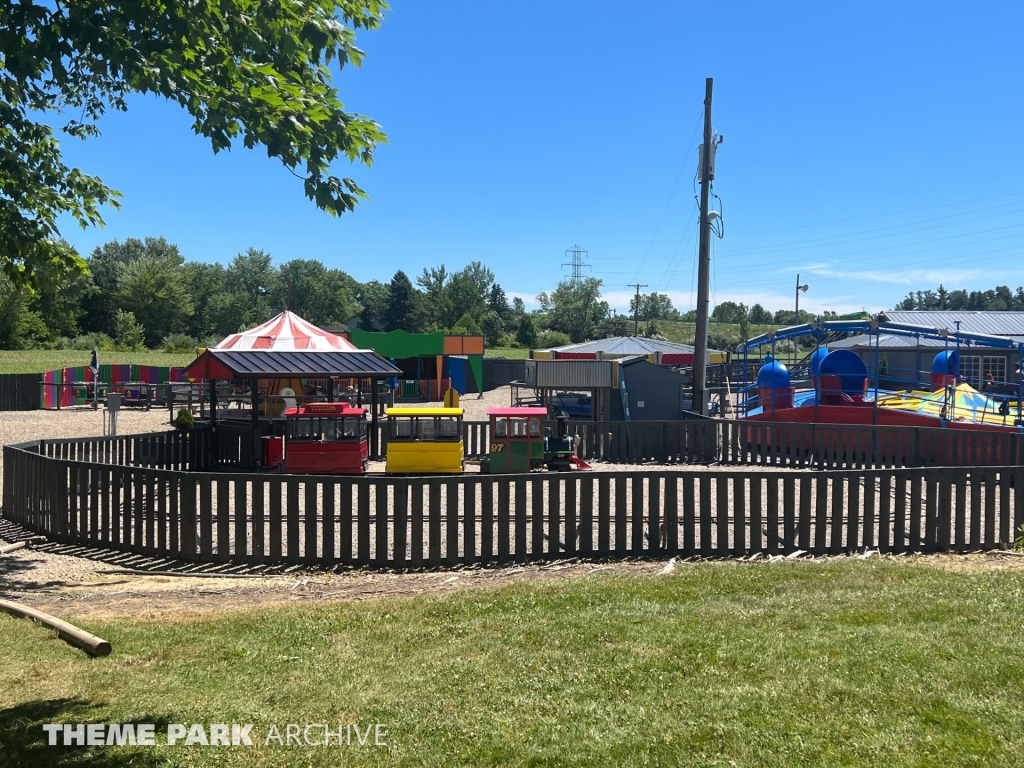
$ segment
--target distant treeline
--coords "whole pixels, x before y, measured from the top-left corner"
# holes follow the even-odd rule
[[[601,279],[562,280],[554,290],[536,296],[540,309],[528,312],[520,296],[510,300],[490,269],[477,260],[454,272],[442,266],[424,269],[413,280],[400,269],[387,281],[359,282],[342,270],[329,268],[317,260],[295,259],[276,266],[268,252],[251,248],[225,264],[186,260],[175,245],[160,237],[110,242],[96,248],[86,260],[87,272],[51,289],[30,294],[0,276],[0,349],[142,350],[189,351],[265,321],[287,307],[320,327],[351,325],[369,330],[443,331],[464,334],[484,334],[488,346],[537,348],[634,333],[632,313],[638,309],[639,333],[657,338],[665,321],[692,321],[695,313],[679,313],[667,295],[653,292],[631,302],[630,316],[614,313],[601,295]],[[714,308],[714,322],[739,324],[743,336],[751,324],[793,323],[793,313],[725,302]],[[801,321],[812,317],[801,311]]]
[[[992,290],[980,291],[968,291],[963,289],[948,291],[941,284],[936,291],[928,290],[908,293],[905,299],[893,308],[899,310],[974,310],[995,311],[1024,310],[1024,287],[1018,287],[1015,292],[1006,286],[998,286]]]

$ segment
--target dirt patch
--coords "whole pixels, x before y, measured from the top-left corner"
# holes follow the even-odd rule
[[[103,621],[123,619],[127,614],[137,621],[181,621],[228,611],[313,603],[358,601],[398,595],[434,594],[467,589],[489,589],[513,583],[581,578],[599,572],[639,575],[655,574],[663,569],[665,563],[647,562],[586,563],[574,562],[556,562],[547,564],[493,568],[471,568],[454,571],[404,574],[391,573],[298,571],[285,576],[280,575],[247,579],[107,574],[98,571],[92,579],[77,584],[24,590],[4,590],[5,596],[59,616]]]
[[[48,569],[47,560],[62,555],[25,550],[0,559],[0,594],[59,616],[100,621],[121,619],[129,615],[136,621],[184,621],[236,610],[357,601],[403,595],[439,594],[470,589],[490,589],[512,584],[584,578],[601,572],[642,577],[671,573],[699,560],[584,562],[574,559],[539,564],[465,568],[435,572],[387,573],[364,571],[333,572],[298,569],[286,574],[260,575],[250,574],[243,578],[229,578],[216,575],[139,575],[106,572],[116,569],[114,563],[68,558],[90,564],[87,570],[80,563],[74,577],[64,580],[37,579],[36,568]],[[888,560],[961,572],[1024,569],[1024,556],[997,552],[982,553],[881,556]],[[854,555],[768,559],[756,556],[747,563],[765,568],[781,561],[811,565],[837,559],[876,559],[877,552]]]
[[[909,562],[959,572],[1006,570],[1017,570],[1024,569],[1024,553],[1000,551],[989,551],[963,554],[955,553],[939,553],[924,555],[913,555],[900,558]]]

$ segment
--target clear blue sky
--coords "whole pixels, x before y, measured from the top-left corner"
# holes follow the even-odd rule
[[[509,293],[528,299],[558,284],[566,249],[580,243],[613,306],[625,310],[633,281],[670,294],[681,310],[692,306],[696,255],[694,181],[705,76],[715,77],[714,127],[726,137],[718,155],[716,189],[724,203],[726,238],[714,244],[712,301],[760,302],[771,310],[792,306],[796,273],[811,286],[800,302],[806,309],[873,310],[890,307],[911,289],[1024,285],[1024,4],[1017,0],[971,7],[958,3],[696,3],[668,2],[397,0],[382,30],[359,37],[368,61],[337,78],[346,107],[378,119],[390,137],[371,168],[339,164],[334,172],[354,177],[372,196],[353,213],[333,220],[304,198],[300,181],[258,150],[213,155],[207,143],[191,134],[186,113],[156,99],[134,98],[127,113],[105,117],[100,139],[63,142],[68,159],[124,193],[123,208],[107,212],[107,228],[83,232],[67,222],[63,232],[83,253],[112,238],[164,236],[191,259],[225,262],[249,246],[268,250],[277,261],[315,257],[362,280],[388,280],[399,267],[414,277],[426,266],[484,261]]]

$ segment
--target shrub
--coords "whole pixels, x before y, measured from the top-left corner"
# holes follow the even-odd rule
[[[195,420],[194,417],[188,408],[182,407],[177,413],[174,423],[175,427],[180,431],[186,431],[194,428],[195,424]]]
[[[118,309],[114,319],[116,348],[120,351],[142,351],[146,349],[144,341],[145,333],[143,328],[137,321],[134,313]]]
[[[560,331],[550,330],[541,334],[538,340],[538,347],[542,349],[565,346],[571,343],[570,337],[566,334]]]
[[[105,333],[89,333],[91,334],[82,335],[72,339],[63,338],[59,340],[58,348],[62,349],[78,351],[90,351],[95,348],[99,351],[115,351],[116,347],[113,339]]]
[[[175,333],[164,338],[163,343],[163,351],[166,353],[184,353],[195,352],[198,345],[197,340],[192,337],[182,333]]]

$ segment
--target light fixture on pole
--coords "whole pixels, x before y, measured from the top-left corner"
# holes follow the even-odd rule
[[[794,325],[800,325],[799,304],[800,291],[807,292],[810,287],[806,284],[801,285],[800,280],[800,275],[798,274],[796,279],[795,302],[795,318]],[[794,339],[793,364],[794,368],[795,368],[797,357],[797,343]]]

